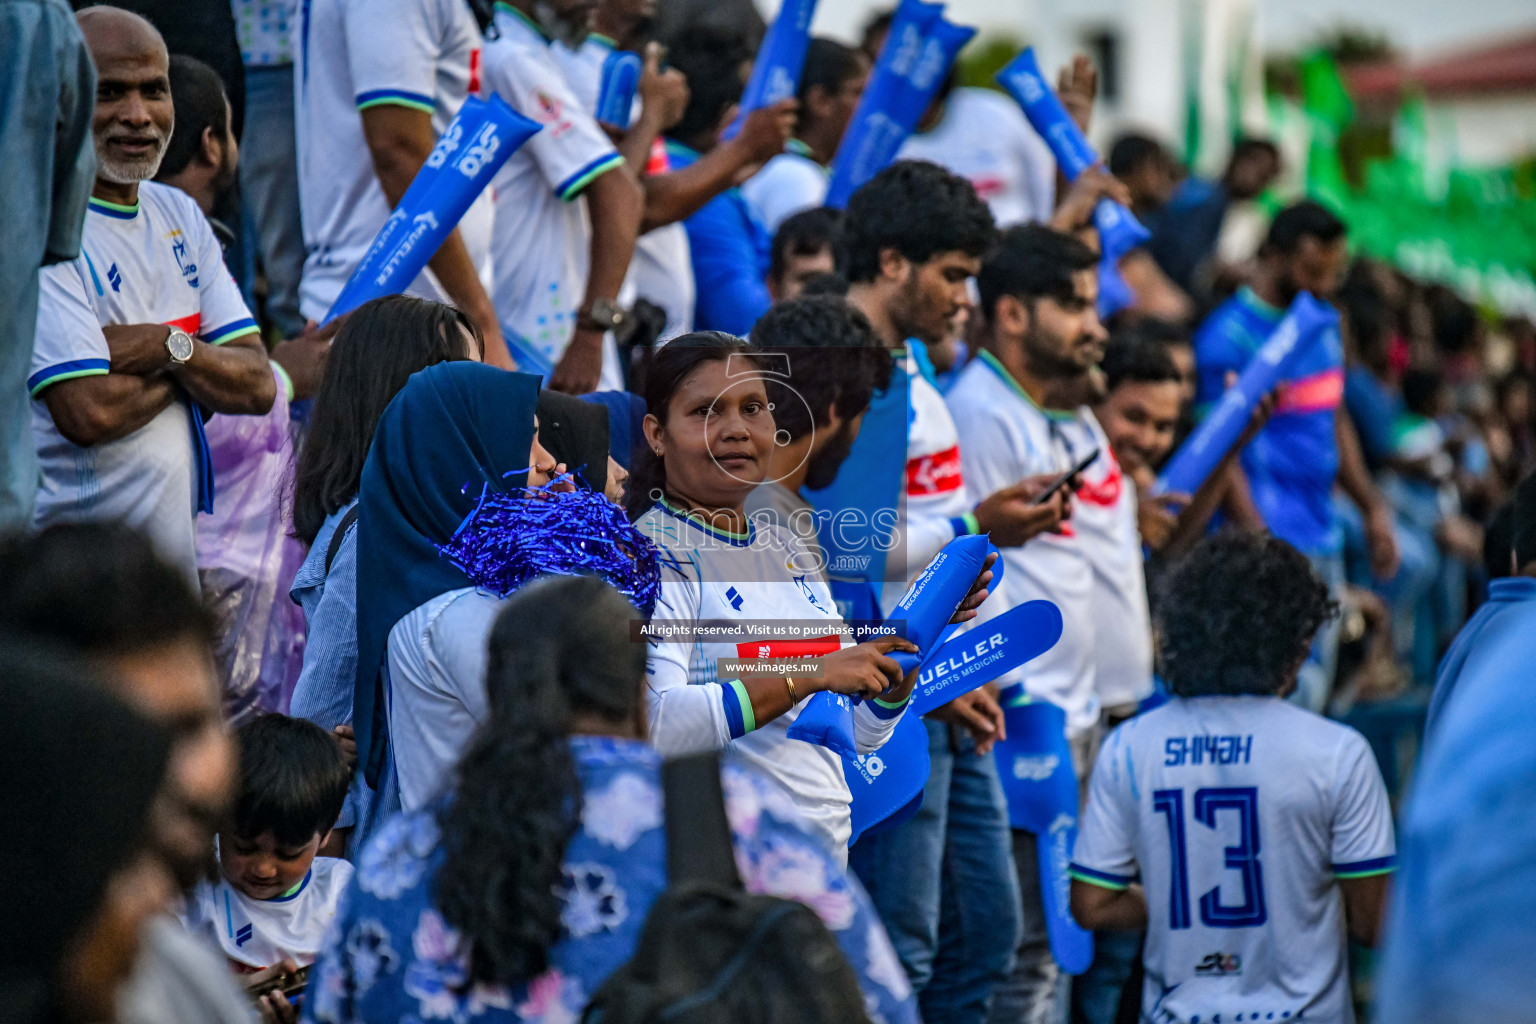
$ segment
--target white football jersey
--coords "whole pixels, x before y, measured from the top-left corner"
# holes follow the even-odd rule
[[[551,367],[559,361],[570,340],[586,289],[590,263],[590,228],[582,192],[595,178],[622,165],[623,158],[570,86],[547,38],[517,9],[498,4],[495,24],[500,36],[487,44],[484,63],[485,91],[498,95],[516,110],[542,127],[511,156],[494,178],[495,212],[493,239],[495,286],[492,294],[505,335],[527,342]],[[623,389],[611,335],[605,342],[602,390]]]
[[[996,90],[966,87],[955,89],[948,99],[943,119],[930,132],[912,134],[900,149],[899,158],[931,161],[969,180],[992,211],[996,222],[1002,227],[1048,219],[1054,208],[1055,163],[1048,147],[1030,125],[1015,102]]]
[[[221,874],[216,882],[201,882],[189,898],[184,922],[189,930],[210,937],[229,959],[255,969],[272,966],[289,957],[301,966],[313,963],[323,946],[323,941],[337,911],[338,903],[353,875],[353,864],[338,858],[316,857],[308,874],[294,891],[270,900],[253,900],[231,885]]]
[[[1049,651],[1001,678],[1003,685],[1022,683],[1031,696],[1050,701],[1065,710],[1069,735],[1080,735],[1097,726],[1100,706],[1095,684],[1096,615],[1093,572],[1076,521],[1067,521],[1059,534],[1044,533],[1021,547],[1001,548],[1005,578],[978,610],[977,625],[1030,600],[1046,599],[1055,603],[1063,616],[1063,633],[1057,644]],[[990,353],[982,352],[963,369],[946,399],[958,431],[965,476],[976,495],[989,495],[1031,476],[1066,472],[1093,447],[1076,414],[1044,409],[1034,403]]]
[[[1093,571],[1094,683],[1102,706],[1112,708],[1133,705],[1152,693],[1153,664],[1152,631],[1144,572],[1144,559],[1137,517],[1138,499],[1135,483],[1120,467],[1107,437],[1091,410],[1080,408],[1075,421],[1062,427],[1078,452],[1098,448],[1101,456],[1083,473],[1083,486],[1075,493],[1073,526],[1082,538],[1081,548]]]
[[[1334,880],[1390,872],[1396,865],[1391,809],[1374,757],[1361,734],[1274,697],[1214,696],[1177,700],[1122,724],[1107,736],[1096,761],[1071,872],[1081,882],[1123,889],[1139,876],[1148,906],[1142,1019],[1160,1024],[1214,1024],[1240,1021],[1352,1022],[1343,898]]]
[[[797,139],[790,139],[783,152],[773,157],[754,175],[741,186],[741,194],[770,233],[776,233],[784,221],[796,213],[821,206],[825,199],[830,179],[830,171],[813,159],[808,148]]]
[[[190,403],[180,398],[131,435],[87,448],[78,447],[60,435],[44,400],[45,389],[64,380],[109,373],[111,358],[103,326],[154,323],[172,325],[215,345],[259,332],[224,264],[217,239],[197,204],[180,189],[145,181],[132,208],[90,198],[79,258],[41,268],[36,334],[28,379],[40,476],[33,527],[72,520],[120,522],[147,532],[163,556],[181,568],[196,585],[195,481]]]
[[[696,295],[689,242],[684,224],[677,222],[652,229],[638,237],[620,299],[621,305],[627,306],[636,298],[644,299],[662,309],[667,315],[667,322],[659,337],[660,342],[691,332]],[[589,113],[596,110],[603,65],[614,49],[613,41],[593,33],[574,52],[556,43],[552,49],[576,98]],[[648,176],[668,173],[669,165],[663,138],[657,136],[645,170]],[[640,101],[636,98],[634,110],[638,116]]]
[[[745,642],[651,642],[647,669],[652,743],[668,757],[728,746],[755,768],[781,782],[791,794],[807,825],[825,840],[834,856],[845,861],[850,833],[850,796],[840,756],[823,746],[789,738],[786,733],[804,708],[804,699],[784,715],[758,728],[741,682],[718,677],[717,659],[814,656],[836,650],[852,641],[836,632],[842,624],[831,595],[803,544],[785,527],[754,523],[745,536],[715,530],[660,502],[635,523],[661,549],[661,592],[651,621],[692,623],[702,620],[773,622],[792,619],[810,624],[825,619],[828,632],[819,638],[784,640],[767,636]],[[855,705],[854,742],[862,754],[884,745],[904,710],[879,713],[872,701]]]
[[[380,105],[396,105],[428,112],[436,135],[444,132],[468,96],[478,88],[481,34],[468,4],[460,0],[305,0],[299,6],[298,41],[294,78],[299,195],[306,255],[300,290],[301,311],[307,319],[322,320],[392,212],[378,179],[364,134],[361,111]],[[481,280],[489,286],[492,207],[489,189],[474,202],[457,227]],[[428,268],[408,288],[406,293],[447,303],[449,298]]]

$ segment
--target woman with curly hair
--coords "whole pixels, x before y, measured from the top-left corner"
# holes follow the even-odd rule
[[[575,1021],[598,986],[634,953],[646,915],[668,883],[660,757],[647,742],[646,645],[630,640],[631,605],[613,588],[593,577],[566,577],[533,581],[504,603],[489,639],[488,711],[449,788],[429,807],[393,818],[367,847],[309,988],[305,1019],[326,1024],[391,1024],[408,1020]],[[860,981],[867,1003],[891,1024],[918,1020],[909,985],[867,897],[801,825],[787,794],[761,775],[728,763],[721,772],[737,864],[747,891],[793,898],[812,907],[834,934]]]
[[[1097,760],[1072,866],[1072,913],[1086,929],[1146,929],[1142,1016],[1160,1021],[1297,1020],[1353,1021],[1345,935],[1373,945],[1396,857],[1391,808],[1371,749],[1359,733],[1288,702],[1317,630],[1337,612],[1326,585],[1299,550],[1272,536],[1229,530],[1203,541],[1170,575],[1160,607],[1161,660],[1173,701],[1118,726],[1106,740]]]

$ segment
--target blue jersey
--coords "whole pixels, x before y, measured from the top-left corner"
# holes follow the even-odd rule
[[[1329,328],[1323,337],[1299,355],[1290,378],[1282,383],[1275,412],[1266,426],[1243,451],[1241,459],[1255,505],[1271,531],[1309,555],[1337,551],[1342,540],[1334,520],[1331,497],[1339,465],[1335,418],[1344,393],[1343,347],[1336,328]],[[1227,373],[1240,373],[1283,318],[1285,311],[1269,305],[1245,287],[1206,318],[1195,336],[1195,351],[1198,370],[1197,403],[1206,408],[1215,402],[1225,389]]]
[[[689,241],[697,293],[693,324],[697,330],[718,330],[745,337],[772,303],[766,283],[773,237],[759,221],[738,188],[731,188],[710,200],[684,222]],[[699,160],[699,154],[679,143],[667,142],[667,154],[673,169],[682,169]]]

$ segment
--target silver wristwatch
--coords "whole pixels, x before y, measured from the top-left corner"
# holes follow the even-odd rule
[[[182,365],[189,361],[194,351],[194,343],[192,337],[185,331],[172,327],[165,342],[171,364]]]
[[[614,333],[618,340],[623,341],[634,328],[633,316],[613,301],[605,298],[597,298],[588,303],[579,310],[577,316],[578,327]]]

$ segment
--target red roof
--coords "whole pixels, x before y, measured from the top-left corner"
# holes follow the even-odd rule
[[[1418,86],[1431,96],[1476,93],[1536,92],[1536,34],[1529,34],[1512,41],[1502,42],[1472,50],[1463,50],[1411,66],[1390,63],[1349,66],[1341,69],[1351,96],[1362,101],[1394,100],[1405,87]]]

